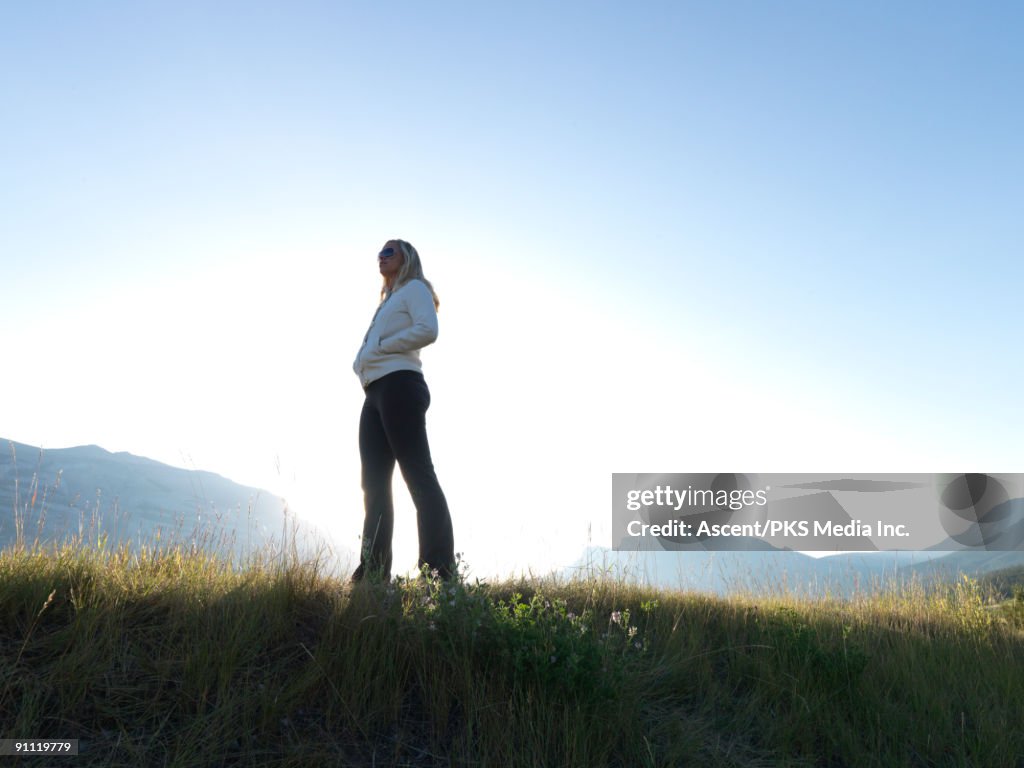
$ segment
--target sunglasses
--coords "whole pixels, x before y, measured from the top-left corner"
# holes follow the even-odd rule
[[[384,259],[389,258],[394,255],[395,251],[394,247],[389,247],[382,250],[378,255],[378,259]]]

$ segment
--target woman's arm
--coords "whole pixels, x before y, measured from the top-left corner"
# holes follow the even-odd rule
[[[425,284],[418,280],[412,280],[402,288],[404,306],[412,318],[412,325],[380,340],[378,349],[385,354],[400,353],[422,348],[434,342],[438,335],[438,324],[436,311],[431,293]]]

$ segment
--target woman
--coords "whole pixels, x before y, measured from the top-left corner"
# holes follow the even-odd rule
[[[358,429],[365,511],[361,560],[351,579],[356,582],[371,574],[391,578],[393,521],[392,477],[396,460],[416,507],[419,542],[419,567],[437,571],[442,578],[449,578],[455,570],[453,531],[449,509],[432,464],[425,426],[425,414],[431,398],[421,370],[419,350],[437,339],[437,296],[429,281],[425,279],[417,250],[404,240],[389,240],[377,257],[382,280],[381,300],[353,366],[366,392]]]

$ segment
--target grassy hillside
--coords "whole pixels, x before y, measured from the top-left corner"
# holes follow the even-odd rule
[[[76,766],[329,766],[1024,766],[1024,638],[1020,613],[993,611],[975,583],[965,579],[942,594],[906,589],[896,596],[844,602],[714,597],[646,589],[592,576],[571,581],[540,580],[498,583],[410,581],[349,587],[325,572],[318,560],[262,556],[241,570],[202,553],[178,549],[108,552],[69,547],[50,553],[8,549],[0,558],[0,738],[79,738],[81,755],[60,759]],[[36,766],[41,758],[10,759]]]

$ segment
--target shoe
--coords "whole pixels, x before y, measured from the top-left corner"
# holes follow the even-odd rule
[[[362,562],[352,574],[349,580],[353,584],[362,582],[367,579],[372,583],[381,582],[386,583],[390,582],[390,573],[385,573],[381,570],[371,570],[368,575]]]

